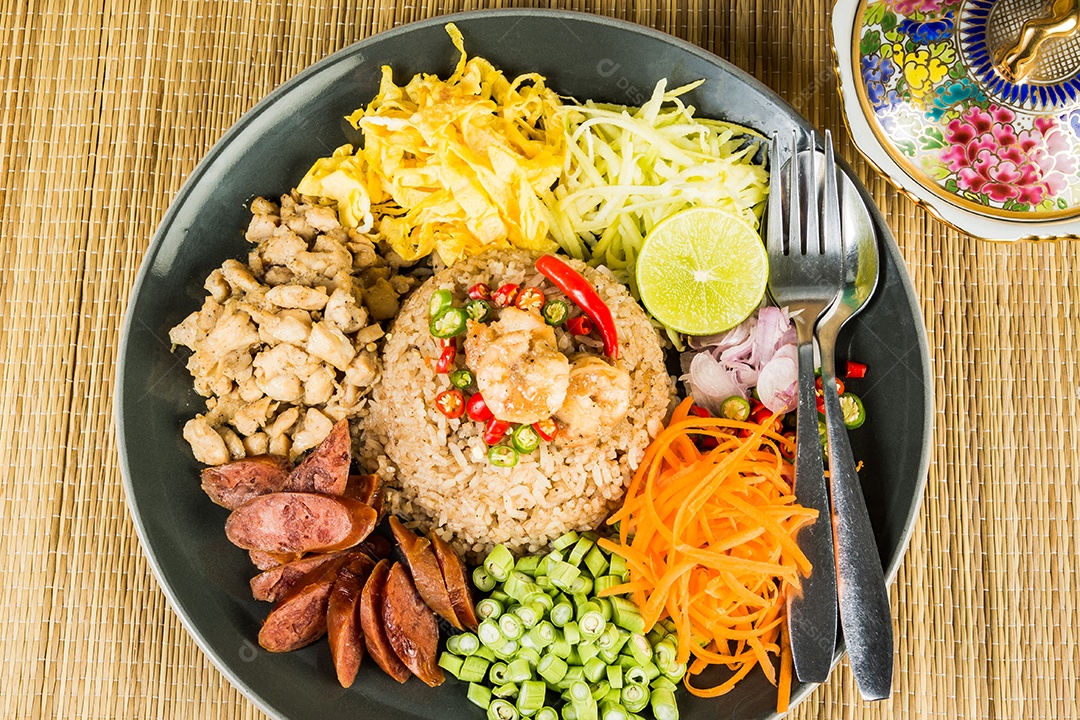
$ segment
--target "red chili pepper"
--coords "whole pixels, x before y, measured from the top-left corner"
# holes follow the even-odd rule
[[[824,414],[825,412],[825,404],[824,397],[821,393],[816,396],[816,406],[819,413]]]
[[[511,427],[511,423],[493,418],[487,422],[483,438],[485,443],[490,446],[499,443],[503,438]]]
[[[533,423],[533,427],[545,442],[550,442],[558,435],[558,426],[552,418],[548,418],[543,420]]]
[[[711,414],[706,409],[696,405],[692,405],[689,411],[690,414],[701,418],[710,418]]]
[[[603,341],[605,354],[614,361],[618,356],[618,343],[617,332],[611,311],[584,277],[563,261],[552,255],[544,255],[536,261],[536,269],[553,283],[578,305],[594,323]]]
[[[493,413],[488,406],[479,392],[470,396],[466,404],[466,411],[467,415],[471,420],[479,422],[485,422],[489,420],[493,417]]]
[[[467,290],[468,298],[474,299],[491,300],[491,290],[490,286],[484,283],[476,283]]]
[[[849,360],[846,363],[844,377],[850,379],[859,379],[865,377],[868,369],[867,365],[859,362]]]
[[[763,405],[756,410],[752,411],[750,418],[752,422],[760,425],[767,421],[770,416],[771,418],[772,412]]]
[[[514,302],[515,307],[524,311],[534,311],[539,312],[545,301],[545,296],[543,292],[537,288],[531,287],[520,291]]]
[[[752,396],[749,399],[751,410],[751,415],[761,410],[764,406],[762,402],[758,399]]]
[[[711,450],[716,448],[720,444],[716,437],[709,436],[698,436],[697,441],[700,448],[704,450]]]
[[[840,379],[835,377],[835,381],[838,394],[843,394],[845,391],[845,383]],[[816,393],[820,396],[823,391],[823,386],[822,377],[820,376],[816,378],[815,386],[816,388]]]
[[[506,283],[498,288],[492,295],[492,300],[498,307],[508,307],[513,304],[518,293],[519,289],[519,285],[512,283]]]
[[[453,419],[461,417],[465,410],[465,403],[463,395],[459,389],[452,389],[438,394],[435,399],[435,403],[438,410],[448,418]]]
[[[566,322],[566,327],[573,335],[582,336],[588,335],[592,333],[593,329],[592,323],[587,316],[582,315],[571,319]]]
[[[457,353],[456,343],[444,346],[436,364],[436,373],[441,374],[449,373],[453,367],[456,359]]]

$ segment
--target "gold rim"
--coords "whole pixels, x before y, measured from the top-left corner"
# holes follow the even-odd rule
[[[1080,216],[1080,207],[1051,211],[1041,211],[1037,213],[1009,211],[974,202],[944,189],[936,181],[897,150],[880,125],[866,95],[864,84],[860,82],[861,74],[860,60],[861,30],[864,26],[864,19],[868,0],[861,0],[853,19],[851,57],[853,78],[860,107],[876,139],[893,161],[915,182],[947,202],[967,211],[990,217],[1026,223],[1040,223],[1045,221],[1070,219]],[[955,228],[954,224],[946,220],[930,206],[914,196],[898,183],[888,178],[898,189],[918,204],[924,205],[935,217]],[[1033,235],[1021,239],[1046,239],[1077,236],[1041,236]],[[837,72],[839,82],[838,60],[834,46],[834,68]],[[848,123],[845,110],[845,124]],[[842,87],[842,83],[838,82],[838,87]]]

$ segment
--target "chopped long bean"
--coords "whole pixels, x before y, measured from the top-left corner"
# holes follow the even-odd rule
[[[488,720],[518,720],[519,714],[515,706],[503,699],[499,698],[492,701],[487,710],[487,716]]]
[[[519,683],[529,680],[532,676],[532,672],[530,667],[528,661],[522,658],[518,658],[508,663],[504,676],[508,682]]]
[[[630,712],[637,713],[644,709],[648,705],[650,697],[650,693],[648,689],[645,685],[635,683],[625,684],[622,689],[621,694],[621,701],[623,706]]]
[[[514,565],[514,559],[508,548],[502,545],[496,545],[488,555],[484,562],[484,567],[491,576],[498,582],[505,582]]]
[[[665,688],[655,689],[651,694],[650,703],[654,716],[658,720],[678,720],[679,716],[678,708],[672,691]]]
[[[542,681],[528,680],[521,683],[517,700],[517,709],[523,715],[532,715],[540,710],[544,705],[546,697],[546,686]]]
[[[485,710],[488,708],[492,701],[492,694],[490,689],[483,685],[476,682],[470,682],[468,687],[467,696],[468,700]]]
[[[503,613],[503,604],[497,600],[489,597],[483,599],[476,604],[476,613],[479,618],[484,619],[491,618],[496,619]]]
[[[482,592],[491,592],[496,586],[497,581],[491,576],[483,566],[478,566],[473,572],[472,579],[476,588]]]
[[[460,680],[460,672],[464,663],[462,658],[449,652],[443,652],[439,657],[437,662],[438,666],[444,669]]]
[[[482,682],[487,673],[490,663],[485,659],[475,656],[469,656],[465,660],[458,674],[458,679],[472,683]]]
[[[490,647],[494,649],[500,646],[504,639],[498,623],[495,619],[489,618],[480,621],[477,632],[478,638],[483,645]]]
[[[646,636],[641,612],[635,603],[619,595],[618,587],[629,581],[625,560],[600,546],[596,532],[568,533],[554,541],[550,553],[515,558],[505,546],[497,545],[473,572],[473,584],[485,595],[475,605],[480,624],[475,632],[451,635],[438,662],[448,673],[469,684],[469,701],[487,709],[488,720],[577,720],[643,720],[639,714],[652,704],[658,720],[678,720],[678,709],[674,702],[676,685],[687,671],[686,663],[677,662],[675,626],[668,620],[656,623]]]

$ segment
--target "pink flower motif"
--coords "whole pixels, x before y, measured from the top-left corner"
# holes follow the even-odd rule
[[[958,188],[987,196],[992,202],[1000,204],[1009,201],[1033,206],[1064,191],[1068,185],[1067,177],[1076,172],[1076,159],[1071,155],[1068,141],[1061,129],[1052,118],[1041,118],[1035,121],[1035,128],[1017,133],[1014,126],[1015,114],[1008,108],[991,105],[986,109],[971,107],[961,118],[951,121],[945,134],[949,144],[939,157],[956,177]]]
[[[909,16],[915,13],[922,13],[926,15],[936,15],[944,8],[959,4],[961,0],[887,0],[886,5],[898,14],[904,16]]]

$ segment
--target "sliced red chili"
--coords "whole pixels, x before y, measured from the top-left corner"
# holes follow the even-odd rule
[[[486,445],[496,445],[502,440],[510,428],[512,423],[492,418],[487,423],[483,438]]]
[[[750,417],[751,421],[757,424],[762,424],[770,418],[773,413],[763,405],[752,412]]]
[[[835,381],[838,394],[843,394],[845,391],[845,383],[839,378],[835,378]],[[822,377],[818,376],[816,379],[815,384],[817,394],[820,395],[823,391],[823,384]]]
[[[508,307],[513,304],[517,296],[519,289],[519,284],[507,283],[498,288],[492,295],[492,300],[498,307]]]
[[[707,409],[701,407],[696,405],[692,405],[689,411],[691,415],[693,415],[702,418],[709,418],[712,416]]]
[[[447,418],[454,419],[461,417],[465,410],[465,401],[461,390],[455,389],[445,391],[438,394],[435,399],[436,408]]]
[[[539,312],[545,303],[545,296],[543,292],[537,288],[530,287],[524,289],[519,292],[514,302],[515,307],[524,311],[532,311]]]
[[[618,358],[618,343],[617,332],[611,311],[587,280],[579,273],[563,261],[552,255],[544,255],[536,261],[536,269],[546,277],[576,303],[594,323],[604,343],[605,354],[613,360]]]
[[[479,422],[485,422],[489,420],[493,417],[493,413],[488,406],[479,392],[470,396],[466,404],[466,411],[467,415],[471,420]]]
[[[441,374],[449,373],[454,366],[457,354],[457,350],[456,343],[442,347],[442,351],[436,363],[436,373]]]
[[[816,397],[816,406],[819,413],[824,414],[825,412],[825,405],[824,396],[819,393]]]
[[[490,286],[484,283],[476,283],[467,290],[468,297],[474,300],[491,300],[491,290]]]
[[[582,315],[568,320],[566,324],[567,329],[574,335],[583,336],[591,334],[593,330],[593,325],[587,316]]]
[[[710,436],[699,436],[697,439],[697,443],[700,448],[707,451],[714,449],[720,444],[717,438]]]
[[[550,443],[558,434],[558,426],[552,418],[548,418],[543,420],[533,423],[533,427],[543,440]]]
[[[846,363],[844,377],[850,379],[859,379],[865,377],[868,369],[867,365],[859,362],[849,360]]]

